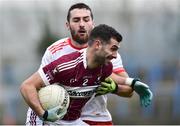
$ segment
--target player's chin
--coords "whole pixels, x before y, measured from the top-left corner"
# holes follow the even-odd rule
[[[106,64],[110,63],[112,59],[106,59],[105,64]]]
[[[86,34],[80,34],[82,35],[78,35],[78,38],[82,41],[83,41],[87,42],[88,40],[88,35]]]

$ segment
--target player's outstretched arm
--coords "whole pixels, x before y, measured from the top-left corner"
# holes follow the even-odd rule
[[[140,98],[141,106],[147,107],[148,106],[151,104],[153,98],[153,94],[151,90],[150,90],[148,85],[142,82],[138,79],[135,79],[129,78],[131,82],[132,79],[132,84],[131,85],[132,87],[139,96]]]
[[[138,79],[129,78],[125,78],[118,76],[113,76],[113,80],[110,78],[106,78],[104,82],[101,83],[103,84],[99,87],[98,87],[97,91],[97,95],[102,95],[108,93],[114,93],[118,95],[121,93],[122,89],[122,87],[124,84],[129,85],[131,86],[134,91],[135,89],[135,92],[139,95],[140,99],[141,105],[146,107],[150,105],[151,101],[152,101],[153,95],[152,91],[150,90],[148,85],[139,81]]]

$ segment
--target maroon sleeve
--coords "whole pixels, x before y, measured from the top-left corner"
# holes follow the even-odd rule
[[[55,64],[52,62],[51,63],[47,65],[42,68],[46,78],[49,82],[51,84],[57,82],[56,75],[57,72]]]
[[[66,68],[70,68],[70,65],[74,63],[71,61],[78,59],[78,58],[80,54],[79,52],[73,52],[75,53],[71,53],[67,55],[64,55],[47,65],[42,68],[42,73],[40,70],[41,76],[45,82],[49,82],[50,84],[63,81],[65,79],[63,78],[67,71]],[[69,72],[72,69],[68,69]]]

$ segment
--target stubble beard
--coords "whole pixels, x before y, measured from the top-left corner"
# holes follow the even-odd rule
[[[102,65],[106,64],[106,60],[104,56],[103,57],[101,56],[97,56],[95,57],[95,61],[98,65]]]
[[[71,35],[73,40],[77,42],[78,44],[82,45],[87,43],[88,41],[89,34],[88,36],[87,32],[84,37],[79,36],[74,30],[71,30]]]

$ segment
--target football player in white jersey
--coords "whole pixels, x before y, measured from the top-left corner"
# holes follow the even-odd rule
[[[66,24],[71,34],[71,37],[65,38],[58,41],[54,43],[50,46],[47,49],[42,59],[41,66],[44,66],[57,59],[63,55],[65,55],[87,47],[87,43],[89,35],[91,31],[94,27],[93,16],[91,9],[86,4],[82,3],[78,3],[71,6],[68,12],[67,18],[67,22]],[[99,95],[101,96],[94,97],[85,105],[82,111],[81,115],[81,119],[85,122],[91,125],[112,125],[112,119],[110,114],[107,108],[107,96],[105,95]],[[113,60],[112,59],[113,67],[113,72],[114,72],[111,76],[112,78],[118,75],[125,77],[128,77],[128,75],[123,67],[120,55],[118,54],[117,58]],[[131,86],[127,85],[118,85],[119,90],[118,95],[121,96],[126,97],[130,97],[132,96],[133,90]],[[42,122],[39,118],[35,116],[34,112],[29,109],[27,115],[27,124],[32,124],[28,121],[34,119],[35,120],[37,125],[38,124],[42,124]],[[147,86],[145,84],[144,89],[141,85],[140,91],[145,89],[144,94],[143,94],[138,91],[134,90],[140,95],[141,101],[143,95],[146,95],[146,93],[150,93],[146,89]],[[105,94],[113,91],[108,88],[101,88],[104,89],[104,93],[102,93],[103,91],[99,94]],[[115,84],[111,81],[107,81],[106,83],[110,85]],[[143,105],[147,105],[144,100]],[[145,98],[147,97],[143,97],[143,101]]]

